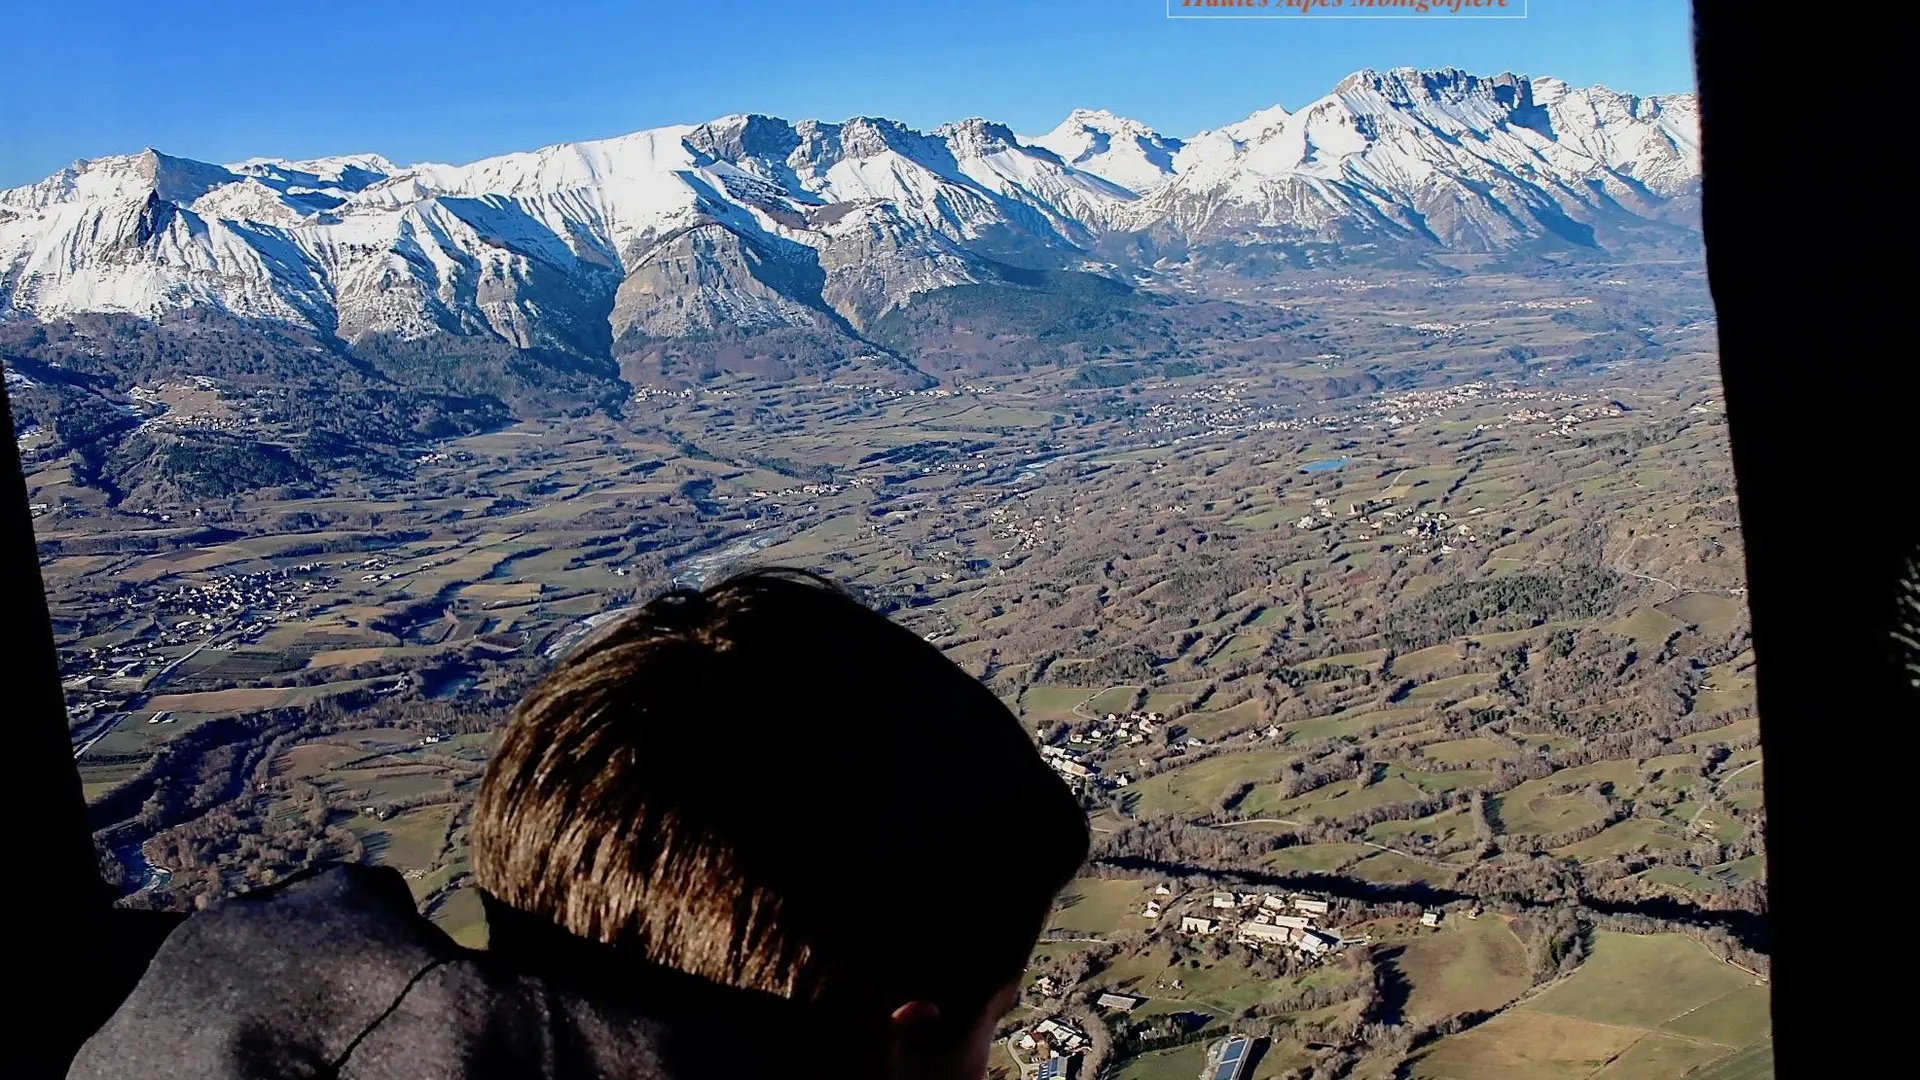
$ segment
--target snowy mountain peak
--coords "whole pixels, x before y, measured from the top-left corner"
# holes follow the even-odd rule
[[[1116,114],[1107,109],[1074,108],[1055,131],[1074,128],[1084,128],[1116,135],[1159,137],[1157,132],[1142,122]]]
[[[716,159],[738,162],[749,158],[768,162],[783,161],[800,146],[802,139],[795,125],[779,118],[760,114],[734,114],[699,125],[688,134],[686,141],[690,146]]]
[[[1218,131],[1237,142],[1246,142],[1256,140],[1285,124],[1292,114],[1282,106],[1277,105],[1251,113],[1246,119],[1221,127]],[[1197,135],[1193,142],[1201,142],[1201,137]]]
[[[1691,220],[1689,194],[1699,173],[1695,114],[1692,95],[1639,99],[1600,87],[1581,89],[1510,73],[1483,77],[1454,69],[1353,72],[1325,96],[1290,113],[1275,107],[1192,139],[1176,160],[1176,178],[1135,209],[1127,223],[1140,228],[1171,228],[1183,236],[1338,241],[1362,233],[1469,250],[1497,249],[1543,235],[1594,245],[1599,227],[1632,227],[1649,219],[1664,221],[1671,200],[1680,221]]]
[[[0,193],[0,205],[36,209],[69,202],[144,198],[156,194],[167,201],[190,202],[210,188],[237,179],[222,167],[170,156],[149,148],[134,154],[110,156],[78,161],[37,184]]]
[[[397,165],[377,153],[210,164],[150,151],[78,162],[38,183],[0,192],[0,318],[49,318],[93,310],[157,316],[189,306],[302,324],[347,341],[454,334],[571,353],[605,352],[608,343],[781,327],[862,329],[919,295],[951,286],[1007,280],[1008,264],[1068,268],[1114,252],[1200,252],[1266,244],[1362,245],[1379,250],[1497,250],[1543,239],[1592,247],[1694,230],[1698,117],[1692,95],[1643,97],[1541,77],[1401,69],[1359,71],[1293,112],[1275,105],[1184,142],[1103,109],[1076,109],[1050,133],[1023,140],[1001,123],[975,117],[925,132],[875,116],[830,123],[745,113],[454,164]]]
[[[225,166],[230,172],[320,188],[358,190],[402,171],[382,155],[365,153],[301,160],[277,158],[252,158]]]
[[[927,148],[927,138],[897,121],[882,118],[856,117],[839,126],[839,142],[843,153],[849,158],[869,158],[892,152],[911,157]]]
[[[1009,127],[981,118],[969,118],[936,128],[934,134],[944,139],[956,158],[964,159],[999,152],[1018,149],[1020,142]]]
[[[1050,150],[1067,164],[1138,194],[1153,190],[1170,179],[1174,171],[1174,159],[1182,145],[1179,139],[1164,136],[1142,123],[1102,109],[1075,108],[1052,132],[1025,140],[1030,145]]]

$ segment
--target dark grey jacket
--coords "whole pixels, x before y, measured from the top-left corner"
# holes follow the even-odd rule
[[[834,1076],[823,1042],[789,1003],[725,989],[656,968],[621,979],[617,993],[569,979],[531,974],[493,954],[463,949],[417,912],[399,873],[341,865],[259,895],[229,901],[189,918],[167,938],[129,999],[79,1052],[69,1080],[133,1077],[208,1080],[275,1077],[410,1078],[631,1078],[635,1080],[706,1080],[722,1076]]]

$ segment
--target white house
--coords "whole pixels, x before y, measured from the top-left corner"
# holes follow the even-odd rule
[[[1076,1029],[1066,1025],[1054,1018],[1047,1018],[1036,1025],[1034,1029],[1056,1044],[1070,1050],[1082,1045],[1085,1041],[1085,1035]]]
[[[1328,951],[1338,941],[1330,936],[1318,931],[1309,929],[1299,931],[1296,943],[1299,950],[1310,955],[1321,955]]]
[[[1440,911],[1430,910],[1422,913],[1420,921],[1423,926],[1432,927],[1437,927],[1441,921],[1441,915]]]
[[[1230,893],[1215,893],[1211,898],[1210,904],[1214,909],[1234,909],[1236,905],[1235,897]]]
[[[1183,916],[1180,929],[1184,932],[1202,935],[1209,935],[1216,931],[1218,924],[1213,920],[1202,917],[1190,916]]]
[[[1327,901],[1297,896],[1291,900],[1293,907],[1297,910],[1307,912],[1311,914],[1324,915],[1328,913],[1330,905]]]
[[[1237,936],[1241,941],[1269,944],[1286,944],[1295,932],[1287,928],[1271,924],[1249,922],[1240,926]]]

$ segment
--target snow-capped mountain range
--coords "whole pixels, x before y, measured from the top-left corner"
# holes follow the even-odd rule
[[[1370,244],[1494,252],[1544,238],[1594,247],[1639,228],[1690,229],[1699,168],[1693,96],[1641,97],[1535,77],[1399,70],[1358,72],[1297,112],[1274,108],[1182,141],[1109,113],[1077,110],[1049,134],[1022,138],[1001,124],[973,118],[923,133],[884,118],[826,122],[743,115],[452,165],[397,165],[377,155],[209,164],[152,152],[82,161],[35,185],[0,192],[0,320],[111,311],[149,317],[188,307],[301,324],[352,343],[374,333],[412,340],[440,333],[491,336],[516,346],[605,355],[610,343],[801,326],[857,334],[916,296],[950,286],[1011,280],[1015,267],[1107,270],[1119,249],[1151,262],[1213,247],[1269,243]]]

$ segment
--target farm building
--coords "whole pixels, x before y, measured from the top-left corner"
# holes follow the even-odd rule
[[[1248,1037],[1236,1035],[1229,1038],[1221,1047],[1217,1055],[1211,1058],[1207,1080],[1240,1080],[1245,1068],[1249,1051],[1253,1048]]]
[[[1288,943],[1296,930],[1270,923],[1249,922],[1242,925],[1238,932],[1238,939],[1254,943],[1283,944]]]
[[[1337,939],[1319,931],[1309,929],[1298,932],[1299,936],[1296,943],[1298,949],[1307,954],[1317,956],[1326,953],[1333,945],[1337,944]]]
[[[1056,1018],[1047,1018],[1035,1026],[1035,1030],[1055,1044],[1071,1050],[1076,1049],[1086,1043],[1086,1036],[1077,1029],[1063,1023]]]

